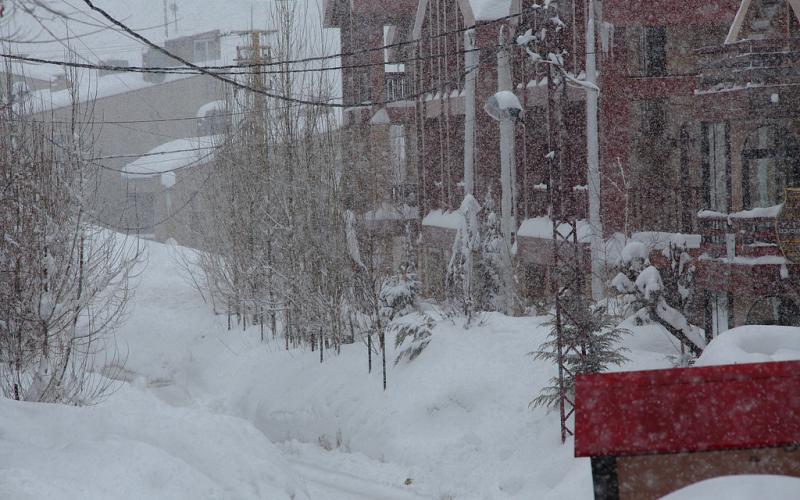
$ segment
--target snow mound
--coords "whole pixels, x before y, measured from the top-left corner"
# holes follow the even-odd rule
[[[750,500],[756,498],[768,498],[772,500],[789,500],[796,499],[800,490],[800,478],[772,475],[739,475],[735,476],[726,476],[705,480],[689,486],[663,497],[663,500],[715,500],[722,498],[729,500]]]
[[[698,360],[695,366],[702,366],[796,360],[800,359],[800,327],[749,325],[731,329],[723,333],[711,341]]]
[[[47,498],[60,500],[139,499],[191,500],[198,499],[307,499],[308,495],[298,487],[293,471],[284,463],[279,450],[254,427],[240,419],[169,406],[139,389],[126,385],[100,406],[79,408],[59,405],[23,403],[0,398],[0,498],[22,500]]]
[[[628,265],[635,261],[647,262],[649,258],[649,251],[648,246],[639,241],[631,241],[626,244],[621,253],[620,260],[622,264]]]

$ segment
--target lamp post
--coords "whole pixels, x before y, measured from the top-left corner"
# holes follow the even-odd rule
[[[487,99],[483,109],[500,124],[501,168],[501,229],[504,243],[502,253],[503,264],[502,274],[503,288],[501,292],[504,304],[504,313],[510,314],[513,307],[513,275],[511,265],[512,233],[515,229],[515,225],[512,212],[513,185],[512,181],[514,154],[514,124],[520,117],[522,113],[522,107],[519,100],[515,94],[509,90],[501,90]]]

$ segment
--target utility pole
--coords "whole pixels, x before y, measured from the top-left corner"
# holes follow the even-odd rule
[[[574,396],[567,382],[575,374],[571,372],[575,359],[585,360],[586,354],[586,331],[569,332],[568,326],[575,326],[586,305],[583,296],[584,281],[582,259],[577,234],[577,214],[574,201],[574,187],[577,175],[575,166],[569,164],[564,147],[565,135],[563,112],[567,100],[566,85],[569,76],[564,64],[564,23],[560,20],[558,1],[545,0],[535,12],[536,18],[532,24],[541,28],[536,31],[532,28],[524,35],[518,39],[518,43],[525,45],[526,50],[538,67],[544,67],[547,78],[547,114],[548,152],[546,156],[548,169],[548,200],[550,216],[553,225],[552,234],[552,260],[550,278],[555,300],[554,328],[556,337],[560,421],[562,444],[568,436],[573,434],[569,422],[574,412]]]
[[[599,158],[598,104],[598,91],[590,86],[597,87],[595,23],[595,0],[587,0],[586,53],[586,81],[591,85],[587,87],[586,94],[587,148],[587,159],[588,165],[587,178],[589,202],[589,218],[591,234],[590,253],[591,257],[592,297],[594,301],[600,301],[604,297],[603,274],[603,227],[601,217],[601,184]]]

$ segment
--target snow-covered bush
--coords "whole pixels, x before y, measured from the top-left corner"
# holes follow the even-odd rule
[[[382,317],[389,321],[413,311],[416,301],[416,296],[419,285],[415,275],[407,272],[403,268],[399,274],[391,277],[384,281],[379,294],[380,308],[380,313]]]
[[[563,338],[559,340],[554,317],[548,324],[551,328],[548,338],[536,351],[529,353],[536,359],[558,363],[559,341],[562,347],[566,366],[564,388],[570,397],[574,396],[575,375],[604,372],[612,365],[620,365],[628,359],[622,354],[628,350],[620,345],[623,335],[630,334],[627,330],[618,327],[616,321],[607,312],[606,307],[592,306],[585,297],[580,296],[562,298],[562,328]],[[559,379],[556,375],[531,403],[532,406],[540,406],[551,407],[556,405],[560,399]],[[576,346],[572,350],[569,346]]]
[[[620,312],[627,316],[635,315],[638,323],[656,322],[660,324],[695,355],[699,355],[705,345],[698,329],[689,323],[686,313],[692,294],[694,268],[685,246],[671,245],[665,252],[671,264],[667,272],[668,279],[665,283],[660,270],[649,263],[646,246],[639,242],[631,241],[623,249],[619,274],[612,281],[612,285],[618,294],[618,302],[621,306]],[[684,360],[678,360],[678,364],[683,364]]]
[[[401,361],[411,362],[421,353],[430,342],[432,335],[432,331],[435,323],[431,317],[422,313],[407,316],[389,325],[389,332],[395,335],[395,346],[399,351],[394,364],[398,364]]]
[[[453,308],[466,317],[466,325],[470,324],[477,308],[475,280],[475,255],[478,251],[481,243],[478,219],[481,207],[472,195],[466,195],[458,211],[462,218],[453,243],[451,258],[448,265],[446,283],[447,300]]]
[[[617,264],[619,271],[611,282],[612,294],[616,295],[614,313],[623,318],[629,317],[642,307],[636,292],[635,282],[643,270],[650,266],[649,255],[649,250],[645,244],[635,241],[630,241],[624,246]]]

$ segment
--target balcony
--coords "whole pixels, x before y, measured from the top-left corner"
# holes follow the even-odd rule
[[[783,264],[785,260],[778,245],[776,230],[776,221],[781,205],[772,207],[761,208],[729,214],[707,211],[699,212],[697,219],[698,232],[702,235],[701,251],[711,259],[721,259],[734,264]]]
[[[791,38],[747,40],[720,46],[702,48],[697,50],[698,63],[697,92],[701,94],[732,91],[764,87],[794,85],[800,84],[800,37]]]
[[[702,289],[728,292],[744,296],[760,297],[782,288],[791,276],[796,276],[797,268],[787,261],[779,248],[776,231],[776,221],[781,205],[772,207],[755,209],[731,214],[703,211],[698,214],[697,227],[702,239],[697,269],[697,284]]]

